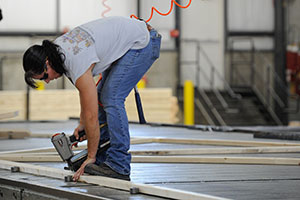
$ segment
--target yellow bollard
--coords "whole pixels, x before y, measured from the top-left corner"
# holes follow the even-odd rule
[[[188,80],[184,82],[184,124],[187,125],[194,125],[194,87],[192,81]]]

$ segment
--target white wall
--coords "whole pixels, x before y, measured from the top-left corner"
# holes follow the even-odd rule
[[[102,0],[89,0],[85,1],[79,0],[7,0],[1,0],[0,5],[2,9],[3,19],[0,24],[0,31],[16,31],[14,32],[23,31],[56,31],[56,10],[57,2],[59,2],[60,10],[59,14],[60,16],[60,32],[65,27],[73,28],[85,22],[99,18],[102,18],[101,14],[106,8],[102,4]],[[130,16],[130,14],[136,12],[135,0],[110,0],[105,3],[113,9],[104,16],[120,15],[118,16]]]
[[[194,0],[191,5],[190,8],[181,10],[182,14],[182,39],[195,39],[201,41],[201,46],[211,60],[213,64],[221,75],[224,76],[224,51],[223,53],[224,45],[224,0],[204,0],[200,1]],[[196,84],[196,76],[199,76],[201,88],[210,88],[210,87],[205,78],[203,73],[197,74],[195,72],[196,65],[182,65],[181,69],[182,75],[182,81],[189,79],[194,81],[194,84]],[[193,44],[182,43],[182,54],[181,56],[182,60],[192,61],[196,59],[195,50],[196,46]],[[201,67],[208,76],[210,76],[210,71],[209,64],[201,56],[200,61]],[[215,77],[215,88],[223,88],[223,84],[220,78]],[[185,0],[184,2],[189,2]]]
[[[79,0],[34,0],[0,0],[3,17],[3,19],[0,23],[0,32],[50,32],[63,31],[65,27],[70,29],[81,24],[98,18],[102,18],[101,14],[106,9],[102,4],[102,0],[89,0],[85,1]],[[4,37],[0,37],[0,51],[23,51],[36,42],[36,40],[32,40],[32,38],[20,37],[16,38]],[[110,0],[105,3],[113,9],[104,16],[112,16],[116,15],[123,16],[129,16],[133,13],[136,13],[136,9],[135,0]],[[59,23],[57,26],[57,15],[56,10],[57,2],[59,2],[60,9],[59,16]],[[59,24],[59,30],[56,29]]]
[[[255,32],[270,32],[274,31],[274,0],[228,0],[228,27],[229,31]],[[256,49],[265,50],[273,50],[273,39],[270,37],[257,37],[253,38],[254,44]],[[240,43],[236,43],[234,46],[235,49],[249,50],[251,47],[248,42],[242,42]]]
[[[228,0],[228,29],[231,31],[274,31],[274,11],[273,7],[274,5],[273,0]]]
[[[2,11],[3,19],[0,23],[0,32],[9,31],[53,31],[55,28],[55,0],[40,1],[38,0],[1,0],[0,4]]]
[[[106,9],[102,3],[102,0],[89,0],[85,1],[79,0],[16,0],[0,0],[2,10],[4,18],[0,23],[0,32],[51,32],[62,31],[66,29],[71,29],[81,24],[98,18],[102,18],[102,14]],[[169,35],[170,30],[174,29],[175,23],[174,19],[175,11],[175,7],[170,15],[162,17],[155,12],[151,21],[149,23],[161,32],[159,33],[163,36],[162,47],[164,49],[174,49],[175,46],[174,41]],[[129,16],[133,14],[137,15],[137,9],[136,0],[108,0],[104,2],[112,9],[104,15],[106,16]],[[15,43],[14,41],[16,38],[2,38],[0,40],[0,51],[21,51],[32,45],[36,41],[31,41],[30,38],[18,38],[19,42]],[[170,8],[170,0],[145,0],[141,2],[141,17],[146,20],[150,17],[152,5],[154,6],[160,11],[164,13],[168,12]],[[57,2],[59,2],[59,6],[60,8],[58,24],[57,23]]]
[[[79,0],[61,0],[61,24],[60,28],[62,29],[66,26],[72,28],[79,25],[98,18],[102,18],[102,14],[106,9],[102,4],[102,0],[85,0],[87,1]],[[104,3],[112,9],[104,15],[105,17],[110,16],[128,16],[128,17],[132,14],[136,13],[136,6],[135,4],[136,0],[109,0]]]

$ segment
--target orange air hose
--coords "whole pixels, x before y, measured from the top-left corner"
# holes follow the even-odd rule
[[[176,0],[171,0],[171,4],[170,9],[167,13],[163,13],[159,11],[153,6],[151,9],[151,14],[148,20],[145,21],[148,22],[152,19],[154,11],[154,10],[159,14],[163,16],[166,16],[170,14],[173,8],[174,2],[178,7],[183,8],[188,8],[190,5],[192,0],[189,0],[189,3],[185,6],[183,6],[176,2]],[[133,14],[130,17],[132,18],[133,17],[137,19],[139,18]]]

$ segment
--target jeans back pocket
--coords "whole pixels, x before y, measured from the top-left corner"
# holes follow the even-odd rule
[[[159,34],[155,31],[156,32],[152,34],[154,35],[151,34],[152,50],[152,59],[156,60],[157,59],[158,59],[160,55],[161,39],[161,35]]]

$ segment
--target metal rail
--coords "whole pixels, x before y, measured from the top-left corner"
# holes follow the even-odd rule
[[[220,125],[225,126],[227,125],[217,110],[214,106],[213,104],[203,89],[198,88],[198,90],[200,94],[209,108],[213,114],[214,116],[217,120]]]
[[[211,112],[220,125],[226,126],[225,122],[205,92],[200,86],[201,85],[199,77],[202,75],[206,82],[210,84],[210,88],[213,92],[218,100],[225,111],[230,110],[228,103],[226,101],[220,92],[215,86],[215,77],[222,81],[225,90],[231,98],[239,100],[242,98],[241,95],[235,93],[232,89],[229,84],[217,69],[205,51],[201,45],[202,41],[194,39],[182,39],[181,41],[185,43],[192,43],[196,44],[196,59],[193,61],[181,61],[180,64],[195,65],[196,67],[196,71],[195,75],[196,87],[199,93],[206,104],[211,111]],[[211,125],[215,125],[213,121],[209,116],[207,111],[205,110],[204,106],[199,106],[201,111],[204,115],[207,121]],[[208,64],[209,70],[210,72],[210,76],[203,70],[200,64],[200,60],[203,58]]]
[[[276,114],[272,106],[273,104],[274,103],[270,102],[274,100],[280,102],[279,106],[283,104],[277,99],[279,98],[273,98],[278,94],[274,95],[275,91],[271,85],[270,84],[271,79],[270,81],[268,78],[265,82],[260,72],[259,74],[255,69],[256,66],[254,62],[255,57],[254,56],[255,51],[255,47],[253,39],[248,37],[242,37],[244,38],[240,38],[234,39],[232,38],[229,44],[229,48],[231,53],[231,66],[232,66],[231,73],[231,82],[233,82],[233,73],[238,70],[233,67],[235,63],[232,62],[233,60],[233,55],[234,43],[242,41],[245,42],[249,42],[251,51],[250,50],[251,56],[250,54],[251,58],[250,64],[251,64],[250,84],[247,86],[252,89],[252,90],[268,112],[269,114],[276,123],[276,124],[281,125],[283,124],[279,118]],[[257,80],[258,80],[262,83],[264,83],[260,86],[265,87],[260,90],[257,87]],[[245,81],[244,75],[240,74],[238,74],[240,79],[243,80],[244,84],[247,85]],[[267,95],[262,95],[264,94],[260,91],[267,91]],[[238,63],[241,64],[246,64],[250,62],[245,62],[243,63],[242,61]]]
[[[287,91],[289,91],[285,85],[285,84],[279,76],[274,70],[272,64],[263,56],[260,50],[257,50],[258,54],[258,57],[266,63],[266,67],[268,72],[267,83],[269,83],[269,87],[272,87],[272,92],[273,90],[276,96],[276,100],[280,106],[288,113],[298,113],[299,111],[300,99],[299,95],[294,95],[297,99],[297,103],[296,108],[292,109],[287,105],[284,105],[283,101],[282,100],[277,94],[274,90],[270,83],[270,79],[273,78],[278,84],[278,86],[280,86],[281,91],[287,96],[293,96]],[[278,102],[279,100],[281,103]],[[276,88],[278,89],[280,88]]]
[[[280,97],[274,88],[273,83],[272,85],[272,80],[276,82],[279,88],[286,96],[290,96],[287,87],[276,72],[275,72],[271,63],[267,60],[265,56],[263,56],[261,51],[255,48],[255,46],[253,38],[247,37],[237,38],[235,40],[233,37],[229,43],[229,49],[231,53],[230,57],[232,62],[234,60],[233,57],[234,43],[238,42],[243,41],[249,42],[251,51],[249,52],[252,60],[250,63],[251,65],[250,84],[247,85],[247,82],[244,76],[233,66],[237,63],[231,63],[232,68],[230,78],[231,76],[231,83],[234,82],[233,78],[235,73],[242,82],[250,88],[257,96],[268,112],[275,122],[279,125],[283,124],[280,119],[275,112],[273,106],[276,102],[281,108],[287,112],[299,112],[299,103],[300,99],[298,95],[297,101],[297,105],[296,109],[289,109],[288,107]],[[255,55],[262,60],[263,64],[259,71],[256,69],[257,65],[255,62]],[[238,61],[238,64],[246,64],[247,62]],[[262,87],[257,87],[260,81]],[[263,75],[262,71],[266,71],[266,75]],[[246,60],[246,58],[243,59]]]
[[[195,104],[202,113],[205,119],[208,123],[210,125],[216,126],[215,125],[215,123],[214,122],[206,110],[204,106],[199,99],[195,99]]]

